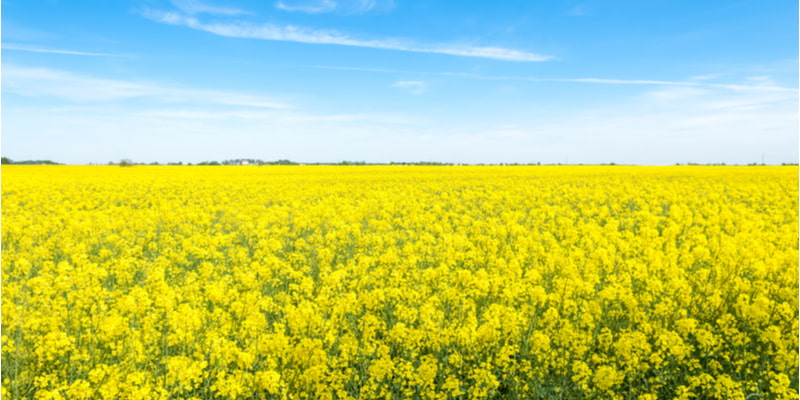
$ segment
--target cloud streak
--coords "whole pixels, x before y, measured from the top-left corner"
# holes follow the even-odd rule
[[[297,4],[288,4],[283,1],[278,1],[275,5],[276,8],[284,11],[293,12],[302,12],[312,14],[327,13],[335,10],[337,6],[336,2],[329,0],[320,0],[322,1],[309,3],[305,2]]]
[[[546,78],[515,76],[496,76],[454,72],[433,72],[402,70],[378,68],[342,66],[316,65],[301,66],[307,68],[348,71],[357,71],[383,73],[440,76],[478,80],[499,81],[546,82],[581,83],[604,85],[629,85],[652,86],[681,87],[704,89],[715,88],[736,91],[776,92],[797,93],[797,88],[779,86],[764,77],[753,77],[747,79],[747,84],[710,83],[705,81],[720,75],[715,75],[707,77],[693,77],[687,81],[678,81],[643,79],[618,79],[585,77],[581,78]]]
[[[375,11],[385,11],[394,7],[394,0],[295,0],[280,0],[275,3],[276,8],[284,11],[293,12],[301,12],[311,14],[317,14],[335,12],[342,14],[362,14]]]
[[[648,85],[671,86],[688,86],[716,88],[721,88],[739,91],[749,91],[753,90],[760,91],[772,91],[793,92],[797,89],[776,86],[770,83],[766,84],[741,85],[739,84],[724,84],[706,83],[690,81],[671,81],[649,80],[635,80],[613,79],[587,78],[576,78],[572,79],[550,79],[549,81],[571,82],[584,83],[609,84],[634,85]]]
[[[49,49],[19,45],[13,45],[3,44],[1,49],[8,50],[41,53],[71,55],[90,56],[113,57],[129,57],[131,56],[117,54],[93,52],[78,51],[58,49]]]
[[[225,23],[205,23],[196,18],[175,12],[168,12],[153,10],[145,10],[143,16],[154,21],[166,24],[185,27],[227,37],[318,44],[336,45],[421,53],[442,54],[454,56],[492,59],[506,61],[529,62],[538,62],[552,60],[552,56],[499,47],[493,47],[415,44],[393,39],[377,39],[367,40],[353,38],[346,34],[333,30],[321,30],[291,25],[283,26],[272,24],[254,24],[242,21]]]
[[[45,79],[44,87],[66,79],[75,90],[97,91],[98,81],[110,87],[112,95],[90,95],[94,102],[68,105],[24,107],[13,105],[4,112],[4,154],[20,159],[49,159],[70,163],[103,162],[129,157],[137,161],[199,161],[237,158],[288,159],[308,162],[354,160],[377,162],[424,160],[476,163],[507,162],[541,162],[670,164],[689,162],[749,163],[760,160],[763,153],[768,163],[797,162],[797,94],[778,91],[728,91],[686,86],[654,86],[631,98],[587,109],[579,107],[560,114],[495,119],[488,123],[469,115],[450,118],[437,116],[426,118],[394,111],[387,113],[362,113],[343,110],[330,112],[239,107],[221,108],[206,98],[199,100],[210,103],[191,103],[187,96],[205,96],[218,92],[178,90],[183,99],[172,99],[173,89],[145,84],[71,76],[55,80],[38,71],[28,71],[30,79]],[[100,99],[127,99],[152,96],[162,101],[132,110]],[[19,84],[19,67],[12,67],[3,78]],[[4,85],[4,90],[20,91],[16,88]],[[173,100],[184,100],[185,104],[171,104]],[[236,93],[226,93],[241,101]]]
[[[424,94],[427,90],[427,86],[425,82],[419,81],[399,81],[394,83],[394,87],[406,90],[410,93],[415,95]]]
[[[45,68],[22,67],[13,65],[4,65],[3,74],[3,89],[17,94],[30,97],[52,97],[74,102],[84,103],[146,99],[167,103],[195,103],[240,106],[273,109],[284,109],[293,108],[289,105],[271,101],[262,97],[236,93],[205,90],[175,88],[153,84],[83,76],[64,71]]]
[[[730,84],[708,83],[700,81],[669,81],[663,80],[629,79],[589,78],[545,78],[514,76],[490,76],[466,73],[460,73],[444,72],[439,75],[470,79],[489,80],[504,81],[508,80],[517,81],[540,82],[584,83],[610,85],[635,85],[658,86],[676,86],[706,88],[720,88],[738,91],[797,92],[797,88],[792,88],[777,86],[769,81],[764,82],[756,79],[755,84]]]
[[[198,14],[224,15],[233,16],[247,14],[250,12],[234,8],[214,6],[207,4],[197,0],[172,0],[171,3],[184,12],[191,15]]]
[[[763,153],[770,162],[797,162],[797,94],[780,91],[746,91],[726,92],[675,86],[656,90],[631,99],[625,103],[585,112],[553,128],[563,132],[571,129],[582,134],[570,138],[572,151],[569,158],[590,159],[593,150],[603,148],[609,161],[626,159],[634,163],[646,163],[695,162],[711,162],[746,163],[758,161]],[[609,147],[607,143],[624,144]]]

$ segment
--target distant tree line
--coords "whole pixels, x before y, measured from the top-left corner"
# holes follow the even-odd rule
[[[469,164],[438,162],[428,161],[408,162],[370,163],[363,161],[353,161],[345,160],[338,162],[301,163],[285,159],[270,161],[248,158],[240,158],[221,161],[203,161],[195,164],[179,162],[169,162],[163,165],[174,166],[192,165],[203,166],[264,165],[330,165],[353,166],[376,165],[423,166],[438,166],[471,165],[482,166],[487,165],[504,166],[563,165],[598,165],[611,166],[620,165],[613,162],[596,164],[564,164],[560,163],[544,164],[540,162],[530,163],[485,163]],[[18,165],[62,165],[64,164],[48,160],[34,160],[14,161],[7,157],[2,157],[2,164],[7,165],[11,164]],[[127,167],[138,165],[162,165],[158,162],[144,163],[138,163],[126,158],[116,163],[112,161],[107,164]],[[676,163],[677,166],[685,165],[690,166],[726,166],[726,163],[699,163],[690,162],[686,163]],[[763,166],[767,164],[754,162],[745,165],[750,166]],[[799,163],[781,163],[782,166],[797,166]],[[730,164],[736,166],[741,164]]]
[[[300,163],[286,159],[282,159],[274,161],[266,161],[259,159],[234,159],[220,162],[216,161],[202,161],[193,165],[206,166],[237,165],[330,165],[353,166],[378,165],[422,165],[426,166],[447,165],[455,165],[452,163],[447,163],[423,161],[419,162],[400,162],[380,163],[370,163],[363,161],[357,161],[345,160],[338,162],[330,162]],[[186,165],[192,165],[191,163]]]
[[[4,164],[27,165],[60,165],[62,164],[49,160],[32,160],[14,161],[6,157],[1,157],[1,163]]]

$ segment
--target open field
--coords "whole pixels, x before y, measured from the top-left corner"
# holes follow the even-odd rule
[[[518,399],[781,399],[798,398],[798,168],[794,167],[138,167],[3,166],[2,171],[2,393],[4,399],[189,399]]]

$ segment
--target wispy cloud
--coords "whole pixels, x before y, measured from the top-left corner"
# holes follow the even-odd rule
[[[51,159],[67,163],[103,162],[129,157],[136,161],[205,161],[246,157],[303,161],[365,160],[379,162],[420,160],[466,162],[554,162],[672,164],[679,162],[711,162],[744,163],[760,161],[763,153],[767,163],[797,162],[797,92],[773,91],[728,91],[717,88],[682,86],[642,86],[644,90],[632,97],[589,108],[581,107],[550,115],[528,115],[523,113],[514,118],[485,119],[465,114],[455,118],[406,115],[402,112],[361,113],[350,110],[332,111],[239,107],[221,108],[208,96],[230,96],[241,101],[241,94],[179,89],[180,96],[174,95],[173,88],[126,82],[71,76],[54,79],[70,81],[71,90],[98,91],[97,86],[110,86],[111,95],[89,95],[93,102],[52,106],[42,103],[30,108],[13,104],[4,109],[3,136],[4,155],[20,159]],[[134,110],[98,99],[125,99],[146,96],[162,100]],[[19,84],[19,67],[12,66],[10,75],[4,70],[4,90],[22,91],[5,83],[6,79]],[[31,71],[29,79],[45,79],[41,86],[51,86],[55,80]],[[192,102],[190,96],[200,97],[201,103]]]
[[[370,12],[391,10],[394,6],[393,0],[295,0],[280,0],[275,3],[275,7],[283,11],[296,12],[302,12],[312,14],[316,14],[334,12],[344,14],[362,14]]]
[[[711,80],[716,79],[724,75],[722,74],[707,74],[705,75],[699,75],[693,76],[689,79],[699,81]]]
[[[8,50],[41,53],[59,54],[70,55],[91,56],[114,57],[131,57],[127,55],[95,52],[78,51],[59,49],[51,49],[11,44],[3,44],[1,49]]]
[[[147,10],[143,14],[146,18],[162,23],[189,28],[227,37],[294,42],[314,44],[326,44],[423,53],[444,54],[456,56],[484,58],[508,61],[533,62],[553,60],[552,56],[499,47],[462,46],[454,45],[434,45],[410,43],[394,39],[375,39],[367,40],[353,38],[346,34],[333,30],[320,30],[292,25],[282,26],[267,23],[258,25],[242,21],[226,23],[205,23],[196,18],[178,13],[153,10]]]
[[[394,87],[406,90],[410,93],[417,95],[425,93],[427,90],[427,83],[420,81],[399,81],[394,83]]]
[[[672,81],[650,80],[637,80],[590,78],[576,78],[572,79],[548,79],[550,81],[607,84],[636,85],[676,86],[699,87],[720,88],[738,91],[765,91],[788,92],[796,92],[796,88],[789,88],[774,85],[772,82],[766,82],[760,81],[755,84],[726,84],[706,83],[691,81]]]
[[[698,91],[705,89],[725,89],[740,92],[773,92],[798,93],[798,88],[780,86],[767,76],[755,76],[746,78],[743,83],[713,83],[708,81],[726,74],[719,74],[700,76],[694,76],[686,80],[631,79],[597,78],[582,77],[578,78],[548,78],[517,76],[499,76],[457,72],[434,72],[346,66],[313,65],[301,67],[320,69],[400,74],[426,76],[441,76],[465,79],[496,81],[514,81],[538,83],[545,82],[582,83],[604,85],[627,85],[677,87],[694,88]]]
[[[247,11],[235,8],[210,5],[197,0],[171,0],[173,5],[184,12],[191,15],[198,14],[227,15],[232,16],[246,14],[250,13]]]
[[[667,86],[701,87],[716,88],[721,88],[740,91],[771,91],[794,92],[797,89],[777,86],[771,81],[756,80],[754,84],[730,84],[708,83],[693,81],[674,81],[652,80],[624,79],[586,78],[566,78],[564,79],[535,79],[539,81],[554,81],[584,83],[609,84],[626,85],[644,85]]]
[[[530,78],[533,79],[543,81],[556,81],[565,82],[588,83],[606,84],[627,85],[695,85],[694,83],[688,82],[673,81],[653,80],[629,79],[617,79],[595,78],[564,78],[544,79]]]
[[[331,70],[354,71],[368,72],[389,73],[414,74],[428,74],[428,73],[403,70],[392,69],[378,68],[360,67],[338,66],[314,65],[308,66],[301,66],[304,68],[324,69]]]
[[[711,90],[692,87],[670,87],[665,89],[660,89],[651,91],[645,94],[644,97],[655,102],[669,102],[682,101],[687,99],[694,98],[708,94]]]
[[[394,8],[394,0],[346,0],[342,1],[340,0],[340,4],[344,3],[345,7],[358,12],[363,12],[377,10],[388,10]]]
[[[407,116],[389,113],[333,113],[329,114],[308,112],[293,110],[277,110],[243,109],[226,111],[203,109],[182,109],[163,109],[147,110],[134,113],[138,117],[157,118],[176,120],[222,120],[246,122],[267,122],[271,124],[282,123],[290,124],[327,123],[389,123],[402,125],[416,123],[415,119]]]
[[[290,105],[276,102],[258,96],[236,93],[216,91],[178,88],[146,83],[89,77],[65,71],[43,68],[22,67],[13,65],[3,65],[3,90],[30,97],[51,97],[81,103],[116,101],[143,98],[166,103],[196,103],[241,106],[261,108],[282,109],[292,108]]]
[[[633,85],[656,86],[674,86],[691,87],[720,88],[738,91],[763,91],[786,92],[797,92],[796,88],[778,86],[769,80],[761,79],[749,79],[747,84],[734,84],[708,83],[694,80],[682,81],[655,80],[643,79],[623,79],[601,78],[546,78],[515,76],[495,76],[466,73],[441,72],[440,75],[470,79],[505,81],[552,82],[577,83],[584,83],[610,85]]]
[[[669,87],[655,90],[631,99],[624,104],[615,104],[605,108],[593,110],[573,119],[576,123],[566,122],[557,129],[565,131],[571,128],[584,133],[571,139],[583,154],[571,153],[576,157],[589,158],[594,149],[604,149],[607,156],[613,159],[629,159],[637,163],[653,163],[655,159],[660,163],[681,162],[722,162],[745,163],[757,161],[763,153],[773,162],[790,162],[797,159],[797,94],[783,91],[730,91],[681,87]],[[607,143],[623,144],[618,148],[609,147]]]
[[[280,1],[276,2],[275,7],[283,11],[296,12],[302,12],[312,14],[327,13],[335,10],[337,6],[337,3],[331,0],[322,0],[320,1],[314,1],[292,2]]]

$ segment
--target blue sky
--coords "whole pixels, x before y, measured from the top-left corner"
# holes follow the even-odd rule
[[[251,1],[193,0],[3,0],[2,9],[2,155],[15,160],[46,159],[73,164],[102,163],[128,158],[138,162],[194,162],[240,158],[287,159],[304,162],[368,161],[431,161],[465,163],[615,163],[661,165],[680,163],[798,162],[798,6],[796,1],[592,1],[267,0]]]

